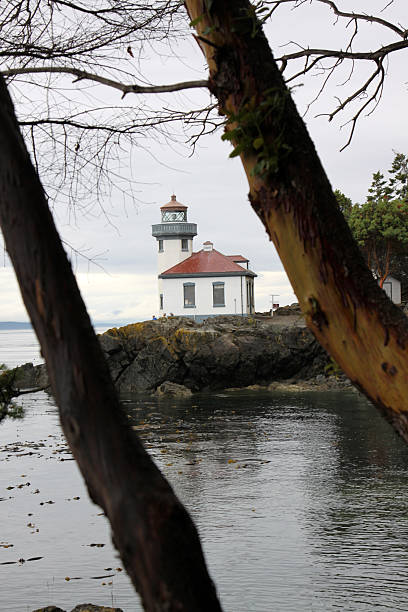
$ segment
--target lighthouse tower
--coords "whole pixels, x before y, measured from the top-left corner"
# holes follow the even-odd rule
[[[197,224],[187,222],[187,206],[176,201],[176,195],[171,195],[171,201],[160,207],[161,213],[161,223],[152,225],[152,235],[156,238],[158,247],[158,275],[174,266],[192,255],[193,243],[193,239],[197,234]],[[159,279],[159,292],[160,310],[163,311],[163,296],[160,277]]]

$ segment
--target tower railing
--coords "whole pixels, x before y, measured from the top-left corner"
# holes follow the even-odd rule
[[[176,222],[172,223],[164,223],[156,224],[152,225],[152,234],[154,237],[173,236],[193,236],[197,235],[197,224],[193,223],[181,222]]]

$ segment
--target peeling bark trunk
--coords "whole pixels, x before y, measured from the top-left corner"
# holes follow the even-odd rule
[[[381,279],[380,277],[379,287],[383,289],[384,282],[387,277],[389,274],[390,265],[391,253],[391,249],[389,241],[387,244],[385,261],[384,265],[384,269],[381,273]]]
[[[210,73],[210,88],[218,100],[220,113],[228,117],[227,132],[241,158],[249,183],[249,198],[254,209],[261,219],[280,256],[311,330],[351,379],[379,408],[400,434],[408,441],[408,362],[407,358],[408,322],[404,314],[388,300],[368,270],[339,209],[330,185],[312,142],[283,81],[265,37],[255,18],[253,8],[247,0],[186,0],[185,4],[197,34],[196,38],[206,56]],[[242,136],[251,132],[256,111],[273,109],[257,127],[260,140],[252,141]],[[259,172],[259,162],[268,155],[273,163],[268,172]]]
[[[121,409],[100,347],[96,338],[70,266],[53,222],[42,187],[31,163],[20,134],[6,87],[1,79],[0,84],[0,220],[8,253],[13,263],[24,301],[42,348],[55,398],[59,407],[62,427],[85,480],[92,500],[103,508],[111,523],[114,543],[119,551],[125,567],[141,596],[145,611],[221,611],[213,584],[208,575],[196,530],[188,514],[127,423]]]

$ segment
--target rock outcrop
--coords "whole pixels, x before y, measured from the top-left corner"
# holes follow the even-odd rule
[[[154,394],[158,397],[175,397],[182,398],[191,397],[192,391],[188,388],[183,385],[180,385],[176,383],[167,381],[158,386]]]
[[[294,304],[284,306],[277,308],[274,312],[274,317],[279,316],[296,316],[303,317],[300,307],[298,303],[292,303]]]
[[[186,397],[192,392],[232,388],[240,388],[258,385],[265,387],[276,381],[295,383],[325,378],[330,369],[328,356],[304,325],[302,317],[285,312],[284,316],[260,317],[221,316],[207,319],[200,324],[183,317],[171,317],[137,323],[111,329],[98,336],[116,386],[120,392],[154,392],[158,395]],[[47,387],[46,367],[26,364],[16,369],[15,387],[19,389]]]
[[[31,363],[26,363],[14,369],[14,375],[13,386],[17,389],[27,389],[31,388],[36,389],[45,388],[49,385],[47,372],[45,364],[35,366]]]
[[[245,387],[258,384],[267,385],[276,380],[308,380],[323,372],[328,361],[327,353],[321,348],[307,328],[295,325],[286,326],[276,325],[276,319],[229,316],[209,318],[199,325],[190,319],[179,317],[143,322],[109,330],[99,337],[116,385],[121,392],[152,392],[165,383],[175,383],[193,391],[210,390],[233,387]]]

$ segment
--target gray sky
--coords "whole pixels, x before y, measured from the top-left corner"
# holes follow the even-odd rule
[[[94,320],[126,322],[150,318],[157,309],[156,242],[151,235],[151,225],[160,221],[160,208],[175,192],[178,200],[188,206],[189,220],[198,224],[198,235],[195,239],[195,250],[199,250],[205,240],[213,241],[215,248],[226,254],[242,254],[250,258],[250,266],[257,274],[255,299],[257,311],[270,308],[270,294],[279,294],[280,305],[296,301],[278,258],[260,222],[252,211],[247,200],[248,187],[239,159],[229,159],[230,145],[221,141],[219,132],[200,141],[193,157],[188,147],[180,143],[158,143],[145,139],[128,155],[125,150],[120,161],[124,172],[137,181],[137,201],[125,205],[119,196],[107,197],[103,204],[109,215],[109,220],[102,215],[85,218],[78,212],[77,220],[57,208],[56,220],[63,237],[78,250],[97,260],[104,270],[73,256],[73,263],[83,295]],[[343,152],[338,151],[348,139],[348,126],[340,127],[350,116],[349,112],[330,123],[316,114],[333,110],[336,97],[346,97],[368,72],[368,66],[355,66],[352,82],[347,81],[349,73],[342,67],[304,118],[333,187],[340,189],[355,201],[363,201],[370,183],[372,173],[380,169],[384,172],[390,167],[394,150],[408,153],[407,122],[408,93],[405,79],[407,51],[390,58],[383,97],[373,114],[360,119],[351,145]],[[310,7],[307,3],[295,10],[283,6],[266,29],[275,57],[288,51],[287,41],[296,41],[303,46],[345,48],[347,44],[342,24],[334,25],[334,17],[327,6]],[[173,55],[164,52],[159,56],[146,47],[143,54],[142,71],[152,83],[159,84],[206,77],[204,60],[195,42],[187,42],[176,48]],[[4,254],[0,276],[1,303],[0,320],[28,320],[9,263]],[[162,96],[153,103],[188,108],[208,103],[208,93],[198,90]],[[356,49],[367,50],[397,39],[375,25],[366,24],[355,44]],[[321,86],[321,79],[313,75],[293,91],[295,101],[301,114]],[[393,18],[408,28],[408,2],[400,0],[393,3],[381,16]],[[121,101],[118,93],[99,86],[93,95],[104,102],[118,105],[138,102],[135,97]],[[367,2],[338,1],[338,5],[347,10],[365,10]],[[370,0],[370,11],[379,13],[386,1]],[[135,60],[127,56],[123,60],[128,71]]]

